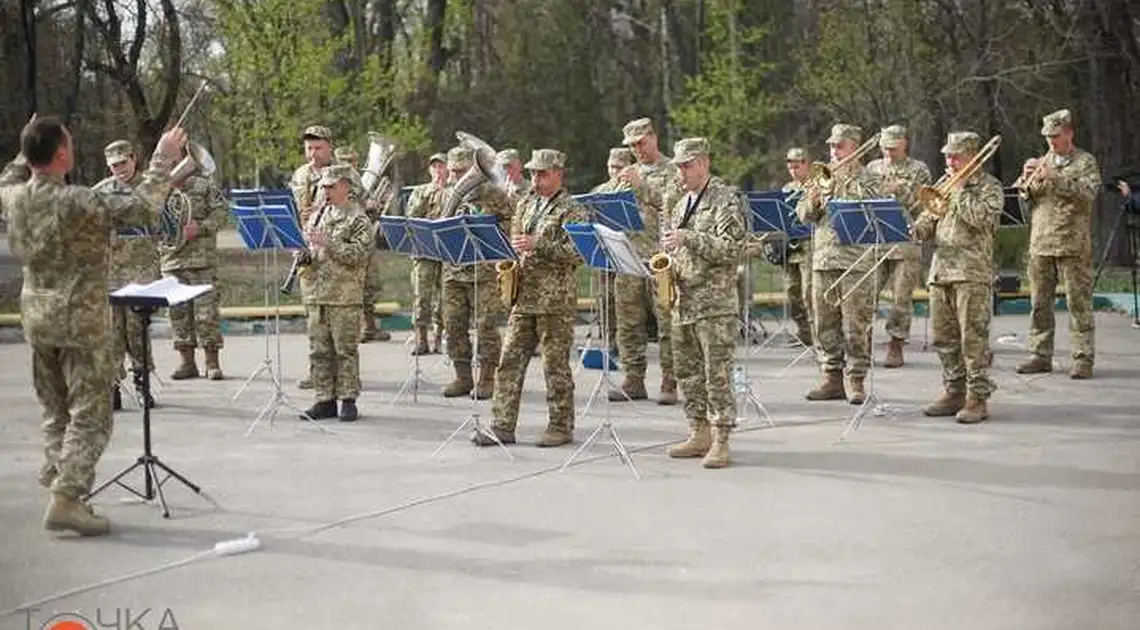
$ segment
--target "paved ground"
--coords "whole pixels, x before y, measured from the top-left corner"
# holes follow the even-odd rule
[[[28,349],[20,344],[0,345],[0,392],[9,408],[0,441],[0,612],[71,589],[183,560],[254,531],[264,545],[253,553],[207,559],[40,604],[38,613],[0,616],[0,628],[38,628],[51,614],[78,611],[109,623],[151,609],[138,628],[157,628],[164,612],[182,628],[671,628],[748,628],[1132,630],[1140,617],[1140,421],[1137,417],[1140,336],[1121,315],[1098,315],[1100,352],[1096,380],[1077,383],[1060,374],[1028,381],[1010,372],[1021,353],[1010,345],[999,346],[992,422],[970,428],[920,416],[919,407],[938,392],[936,356],[921,349],[923,320],[904,369],[876,372],[877,390],[890,412],[867,418],[844,444],[835,443],[853,409],[841,403],[807,403],[801,397],[816,375],[804,362],[780,376],[792,350],[752,350],[745,363],[777,428],[767,430],[753,413],[733,442],[734,467],[719,472],[664,457],[661,445],[683,435],[682,411],[643,403],[610,409],[643,477],[638,481],[603,442],[583,464],[556,473],[570,449],[539,450],[529,446],[545,423],[536,365],[532,365],[515,459],[456,440],[434,458],[430,455],[472,409],[468,401],[449,404],[429,392],[417,403],[389,404],[409,365],[394,342],[364,347],[365,419],[321,434],[288,412],[245,435],[270,388],[259,379],[232,404],[230,399],[266,352],[262,338],[230,337],[224,354],[227,382],[165,382],[153,420],[155,452],[206,490],[221,505],[217,509],[172,481],[166,487],[174,518],[164,521],[155,506],[125,503],[126,492],[115,487],[98,496],[98,508],[113,519],[117,533],[104,539],[57,538],[39,529],[46,498],[33,479],[39,461],[38,410],[29,391]],[[100,469],[100,479],[130,464],[141,450],[140,416],[133,407],[117,416],[116,434]],[[304,338],[289,335],[281,344],[288,397],[301,406],[309,401],[290,384],[305,370]],[[578,443],[603,419],[604,404],[579,421]],[[163,340],[156,356],[163,376],[174,367],[174,354]],[[582,404],[600,373],[585,370],[577,376]],[[1025,330],[1024,317],[999,320],[994,333]],[[424,363],[432,380],[444,381],[446,368]]]

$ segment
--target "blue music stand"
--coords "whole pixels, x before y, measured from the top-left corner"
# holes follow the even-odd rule
[[[378,228],[389,245],[391,251],[410,255],[414,255],[413,247],[414,243],[412,236],[412,231],[407,218],[400,216],[380,216],[378,224]]]
[[[606,287],[610,272],[614,273],[649,278],[650,274],[647,265],[639,259],[638,255],[624,233],[608,227],[601,223],[587,224],[565,224],[564,229],[568,234],[575,248],[590,267],[602,271],[603,287],[602,297],[604,302],[607,294]],[[609,435],[612,443],[624,462],[630,467],[636,477],[640,478],[629,452],[621,441],[613,425],[610,415],[610,400],[606,395],[604,420],[590,435],[587,439],[563,464],[562,470],[569,466],[577,456],[592,444],[604,429]],[[617,389],[610,379],[611,362],[607,352],[602,362],[602,374],[591,393],[579,418],[586,414],[605,384]],[[602,328],[605,347],[609,348],[609,335],[605,313],[609,310],[602,304]]]
[[[249,375],[231,399],[231,404],[235,403],[252,381],[265,371],[269,373],[272,389],[271,396],[250,425],[245,435],[249,436],[260,422],[267,418],[273,425],[280,407],[284,406],[297,412],[301,418],[326,433],[332,433],[307,415],[303,409],[292,403],[282,387],[281,374],[275,366],[281,366],[280,327],[280,293],[270,281],[270,268],[277,270],[277,254],[280,249],[297,250],[306,248],[292,192],[287,190],[236,189],[230,191],[230,211],[238,226],[239,233],[246,249],[263,251],[266,313],[265,338],[265,355],[258,367]],[[274,322],[272,334],[276,341],[276,355],[271,357],[269,316],[270,294],[274,295],[272,305]]]
[[[798,196],[802,191],[794,191],[790,194],[780,190],[747,191],[749,228],[751,232],[769,235],[782,234],[789,242],[809,239],[813,236],[813,227],[800,221],[788,199]],[[792,332],[787,328],[790,317],[788,300],[785,299],[783,316],[779,328],[766,339],[761,347],[767,347],[780,338],[778,334],[782,331],[805,347],[804,351],[791,362],[788,367],[796,363],[810,352],[810,348]],[[750,304],[741,304],[744,329],[744,337],[746,344],[752,333]],[[746,284],[750,298],[753,284],[751,275],[752,269],[751,263],[746,265]],[[788,261],[785,255],[783,265],[786,278],[788,270]]]
[[[632,231],[639,232],[645,229],[635,194],[631,189],[622,191],[594,193],[574,195],[574,199],[589,209],[595,222],[617,231]]]

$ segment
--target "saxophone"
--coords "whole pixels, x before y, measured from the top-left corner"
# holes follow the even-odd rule
[[[661,252],[651,257],[649,261],[649,267],[656,280],[657,286],[657,300],[662,313],[671,311],[675,296],[675,289],[672,274],[672,259],[668,254]]]
[[[519,268],[520,261],[512,260],[506,260],[496,263],[496,270],[498,274],[498,281],[501,300],[505,307],[509,308],[513,307],[517,300]]]

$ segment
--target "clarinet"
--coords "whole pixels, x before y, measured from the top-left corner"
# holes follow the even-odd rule
[[[300,256],[295,257],[287,278],[280,288],[281,292],[286,295],[291,295],[294,289],[299,274],[300,268],[305,265],[311,264],[312,260],[312,252],[307,248],[303,248]],[[322,216],[328,206],[328,201],[317,211],[313,223],[314,227],[319,226]]]

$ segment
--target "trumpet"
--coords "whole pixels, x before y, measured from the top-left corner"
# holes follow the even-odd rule
[[[823,162],[816,161],[811,164],[809,177],[804,185],[805,194],[814,190],[830,190],[834,183],[835,173],[854,161],[861,159],[874,148],[878,145],[881,132],[875,134],[861,145],[852,153],[833,165]]]
[[[672,259],[668,254],[661,252],[652,256],[649,260],[649,268],[657,280],[657,297],[659,308],[664,312],[671,311],[675,291],[671,269],[672,265]]]
[[[973,177],[990,158],[997,152],[1002,139],[1000,135],[995,135],[958,171],[952,172],[948,170],[934,185],[918,187],[916,193],[919,203],[924,207],[925,211],[939,218],[943,217],[949,209],[950,194],[960,183]]]
[[[1011,186],[1018,190],[1018,196],[1023,200],[1029,200],[1029,191],[1040,179],[1044,174],[1048,164],[1053,155],[1051,149],[1046,155],[1038,159],[1036,166],[1029,174],[1028,176],[1023,172]]]

